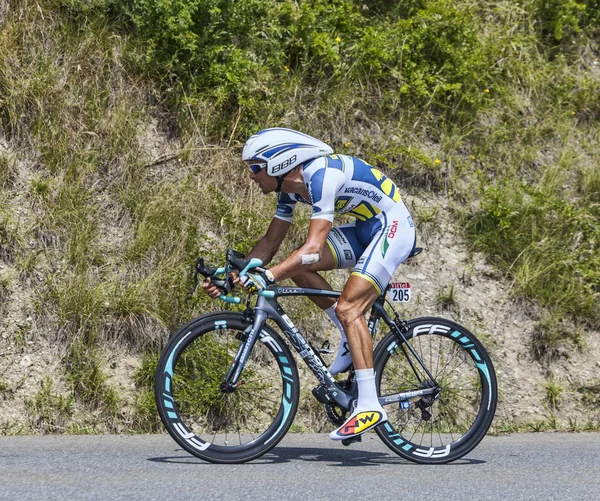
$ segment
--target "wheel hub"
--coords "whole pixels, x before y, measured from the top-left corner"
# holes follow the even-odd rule
[[[228,383],[222,383],[220,386],[220,391],[223,393],[228,393],[226,394],[234,393],[237,389],[242,383],[241,381],[236,384]]]

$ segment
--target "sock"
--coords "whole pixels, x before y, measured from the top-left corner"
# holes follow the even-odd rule
[[[329,370],[332,375],[337,374],[348,368],[352,361],[349,348],[344,330],[339,320],[335,314],[336,302],[333,306],[325,310],[325,312],[339,330],[341,334],[341,341],[334,361]]]
[[[357,385],[358,383],[358,400],[356,406],[356,410],[379,410],[384,411],[379,402],[376,390],[374,368],[369,369],[355,370]]]

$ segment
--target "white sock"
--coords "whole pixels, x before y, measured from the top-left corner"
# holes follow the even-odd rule
[[[335,314],[336,302],[333,306],[325,310],[325,312],[339,330],[341,334],[341,341],[334,361],[329,370],[332,375],[334,375],[348,368],[352,361],[349,348],[344,330],[339,320]]]
[[[378,410],[386,414],[379,402],[375,382],[374,368],[370,368],[370,369],[355,370],[357,385],[358,383],[358,400],[356,406],[355,412],[365,411],[363,410],[373,411]]]

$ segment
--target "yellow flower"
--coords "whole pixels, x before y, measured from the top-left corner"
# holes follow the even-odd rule
[[[485,93],[489,93],[490,92],[489,89],[485,89],[484,92]]]
[[[575,115],[575,111],[573,111],[572,110],[571,115]]]
[[[474,155],[473,155],[471,155],[471,159],[473,159],[474,161],[475,157]]]
[[[352,143],[348,141],[348,142],[345,143],[345,147],[347,147],[351,146]]]
[[[436,158],[435,163],[437,165],[439,165],[441,163],[440,159]]]
[[[342,42],[341,41],[341,38],[340,37],[336,37],[335,41],[338,43]]]
[[[288,72],[290,71],[290,68],[288,66],[284,66],[285,71]]]

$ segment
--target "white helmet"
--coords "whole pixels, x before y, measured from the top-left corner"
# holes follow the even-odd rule
[[[290,129],[280,128],[268,128],[260,131],[249,138],[244,147],[242,154],[242,160],[249,163],[265,164],[268,176],[283,176],[300,164],[321,156],[333,153],[333,149],[325,143],[308,135]]]

